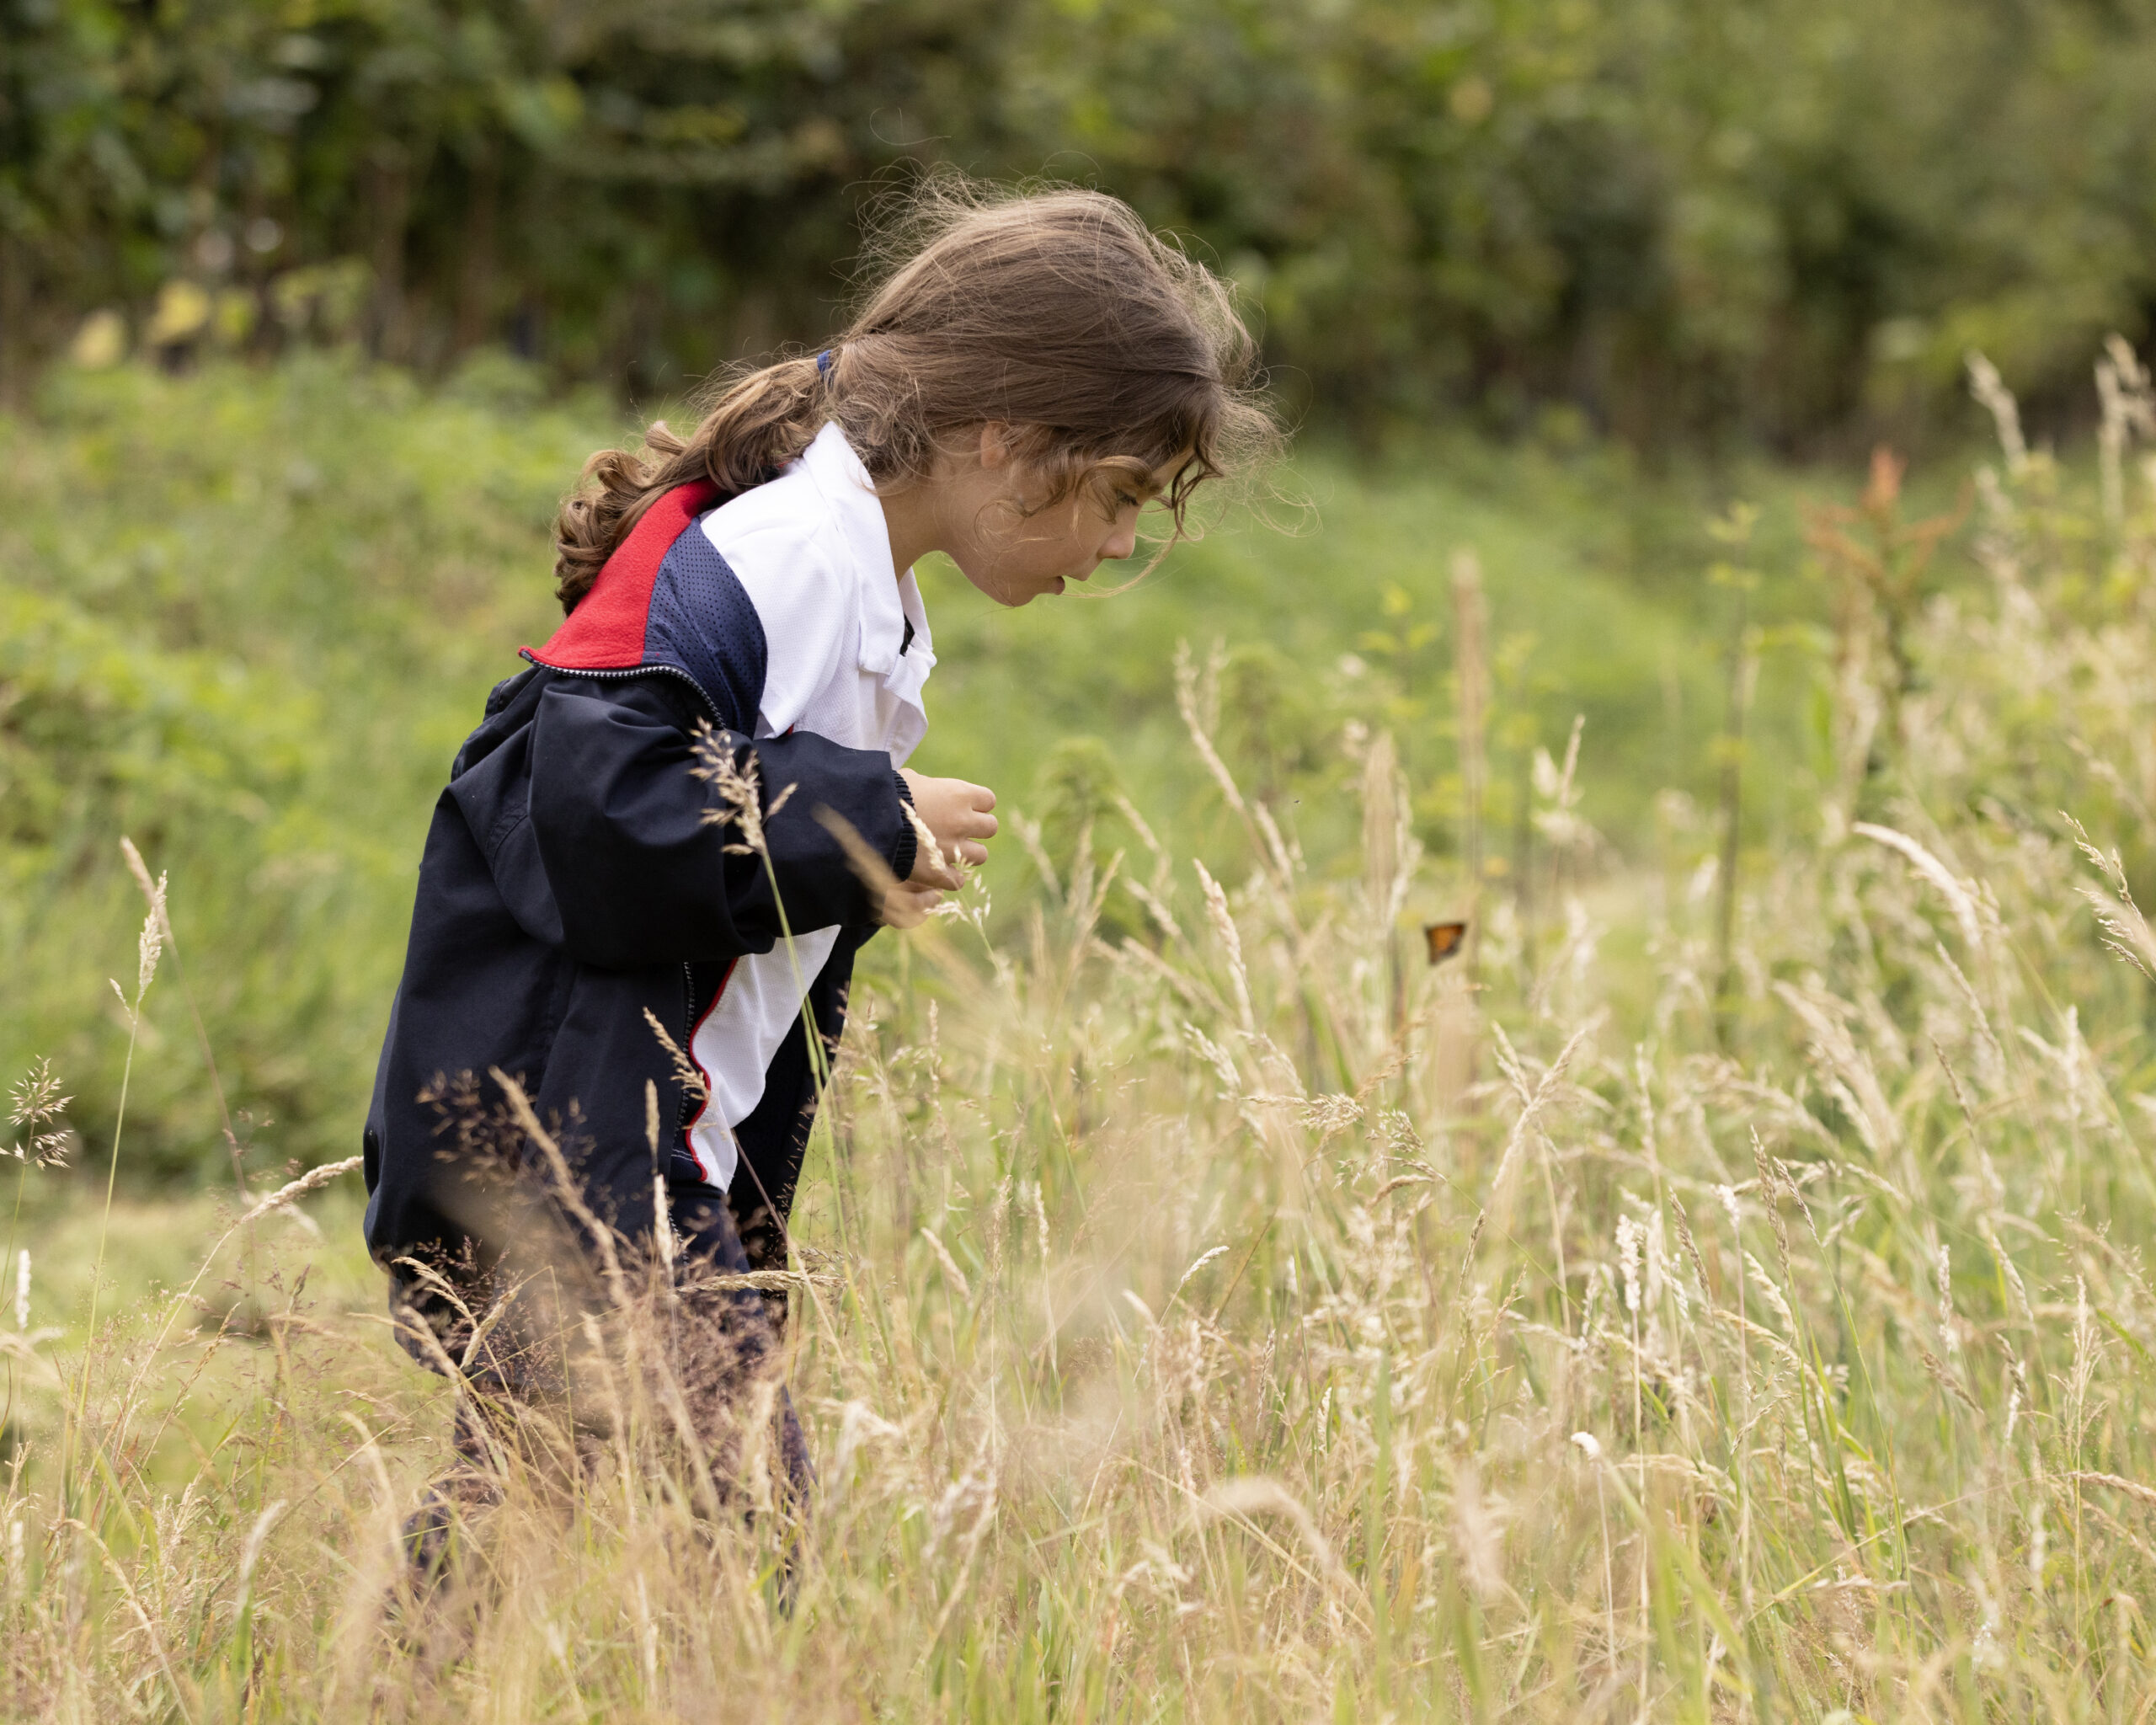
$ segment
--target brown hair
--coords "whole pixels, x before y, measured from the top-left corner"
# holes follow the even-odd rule
[[[1194,533],[1187,515],[1193,491],[1207,478],[1247,472],[1278,448],[1281,434],[1261,394],[1256,344],[1237,313],[1231,290],[1203,265],[1151,232],[1120,200],[1085,190],[999,191],[953,176],[932,176],[886,204],[871,224],[870,292],[825,357],[797,356],[721,377],[695,431],[685,441],[660,420],[648,428],[642,451],[602,450],[586,462],[582,488],[563,503],[556,523],[558,596],[572,611],[648,504],[677,485],[707,478],[730,497],[774,477],[835,420],[880,487],[904,486],[927,477],[942,442],[964,428],[996,421],[1012,426],[1014,457],[1051,482],[1046,508],[1086,488],[1106,501],[1118,478],[1148,479],[1180,453],[1185,457],[1164,497],[1177,538]]]

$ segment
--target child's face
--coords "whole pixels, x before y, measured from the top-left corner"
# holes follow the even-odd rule
[[[1142,508],[1167,489],[1182,462],[1170,462],[1144,481],[1117,477],[1112,493],[1113,515],[1090,487],[1046,508],[1040,505],[1050,489],[1045,478],[1012,461],[1000,435],[983,435],[979,467],[956,479],[947,549],[973,585],[1001,605],[1017,608],[1042,595],[1062,594],[1067,582],[1087,580],[1102,562],[1129,558],[1135,551],[1137,520]]]

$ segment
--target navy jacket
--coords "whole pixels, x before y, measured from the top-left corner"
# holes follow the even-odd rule
[[[762,857],[726,854],[739,832],[704,821],[708,791],[691,773],[693,734],[709,724],[744,762],[753,757],[766,804],[789,785],[794,793],[764,826],[788,926],[797,933],[837,926],[842,935],[808,990],[808,1005],[829,1049],[841,1033],[854,953],[875,927],[867,891],[814,811],[825,807],[845,817],[903,879],[912,869],[915,843],[889,756],[802,733],[751,740],[766,658],[761,622],[721,556],[691,525],[717,494],[696,484],[655,502],[554,638],[488,697],[483,720],[457,754],[426,840],[404,971],[391,1014],[364,1137],[369,1249],[401,1284],[400,1256],[481,1273],[499,1261],[543,1183],[509,1124],[494,1068],[517,1079],[561,1145],[587,1204],[604,1222],[632,1239],[652,1228],[654,1173],[664,1177],[692,1103],[647,1013],[683,1049],[734,959],[772,948],[782,927]],[[798,1022],[769,1065],[762,1102],[735,1130],[743,1162],[728,1197],[753,1264],[776,1268],[816,1097],[804,1028]],[[664,1131],[657,1167],[648,1138],[647,1084],[657,1085]]]

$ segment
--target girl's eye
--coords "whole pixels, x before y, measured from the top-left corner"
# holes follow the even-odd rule
[[[1139,499],[1134,494],[1125,492],[1118,492],[1116,495],[1119,508],[1138,509],[1141,506]]]

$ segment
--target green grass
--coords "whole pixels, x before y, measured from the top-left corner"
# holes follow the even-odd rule
[[[1828,558],[1809,590],[1792,559],[1789,478],[1762,526],[1764,618],[1833,617],[1777,648],[1749,768],[1758,814],[1722,949],[1711,812],[1659,792],[1714,765],[1705,702],[1730,618],[1688,569],[1699,497],[1599,461],[1454,451],[1438,479],[1309,467],[1328,499],[1323,536],[1217,540],[1117,602],[997,618],[938,584],[949,681],[936,765],[1029,784],[1057,892],[1011,846],[953,916],[870,947],[795,1215],[792,1383],[824,1476],[805,1527],[774,1499],[759,1443],[734,1479],[755,1515],[711,1512],[669,1409],[672,1307],[627,1301],[574,1386],[590,1441],[574,1470],[510,1454],[451,1595],[428,1612],[398,1605],[396,1527],[444,1460],[447,1393],[390,1345],[348,1175],[312,1203],[322,1231],[155,1177],[220,1163],[187,989],[240,1104],[288,1070],[296,1106],[251,1128],[257,1167],[350,1141],[428,798],[505,640],[546,622],[532,592],[554,449],[590,437],[580,412],[437,398],[321,364],[277,374],[65,380],[18,463],[45,504],[11,530],[37,579],[8,590],[8,867],[9,1033],[58,1053],[93,1178],[115,1148],[123,1197],[106,1229],[96,1183],[24,1170],[34,1277],[22,1325],[0,1308],[8,1471],[0,1477],[0,1712],[97,1720],[1257,1719],[2129,1720],[2145,1713],[2156,1573],[2156,1300],[2138,1244],[2156,1224],[2156,936],[2120,889],[2156,855],[2156,494],[2106,521],[2079,478],[2041,457],[1994,489],[1921,606]],[[1399,963],[1406,916],[1473,891],[1448,848],[1462,773],[1435,639],[1403,684],[1362,634],[1442,611],[1454,543],[1483,550],[1498,638],[1536,626],[1550,688],[1499,679],[1492,848],[1505,855],[1507,766],[1587,707],[1586,836],[1550,783],[1530,784],[1529,869],[1481,883],[1479,950],[1443,968]],[[168,865],[187,974],[159,970],[117,1146],[105,1097],[130,1027],[99,1016],[102,975],[132,976],[142,906],[109,860],[122,822]],[[1213,722],[1175,741],[1173,642],[1227,636],[1216,738],[1242,798],[1302,833],[1284,858],[1198,772]],[[238,476],[339,448],[350,462],[249,537]],[[1348,649],[1374,668],[1305,693],[1294,672]],[[1103,813],[1107,774],[1126,783],[1159,848]],[[1677,702],[1625,679],[1677,651]],[[792,1610],[777,1609],[787,1542],[802,1556]]]
[[[174,878],[180,956],[241,1140],[260,1167],[350,1153],[398,969],[419,842],[449,760],[517,647],[552,628],[546,524],[584,454],[625,429],[597,400],[540,401],[512,368],[479,368],[457,388],[425,395],[399,375],[309,355],[271,371],[221,367],[175,380],[139,370],[53,375],[34,414],[0,421],[17,502],[0,531],[0,1071],[49,1054],[69,1073],[88,1138],[109,1133],[119,1066],[103,979],[124,970],[130,895],[115,845],[125,832]],[[1767,505],[1759,535],[1782,613],[1818,610],[1796,568],[1797,499],[1832,484],[1764,470],[1732,479],[1644,478],[1609,452],[1497,451],[1463,441],[1370,463],[1318,449],[1283,481],[1284,533],[1237,511],[1126,595],[995,611],[946,566],[924,571],[939,652],[923,767],[986,782],[1061,845],[1114,783],[1177,825],[1181,843],[1217,859],[1234,837],[1182,740],[1171,689],[1177,643],[1225,649],[1222,734],[1315,855],[1341,848],[1343,725],[1396,731],[1427,845],[1454,843],[1450,558],[1471,546],[1483,560],[1498,688],[1492,728],[1492,849],[1508,858],[1533,749],[1561,756],[1574,713],[1585,713],[1584,813],[1635,860],[1657,852],[1656,793],[1668,785],[1711,798],[1710,739],[1722,716],[1730,595],[1705,584],[1707,516],[1748,490]],[[223,1125],[184,991],[152,1009],[136,1151],[137,1176],[224,1167]],[[1754,835],[1765,842],[1809,754],[1795,717],[1809,658],[1770,655]],[[1028,866],[1010,842],[993,877],[1006,903],[1032,889]],[[1101,845],[1134,843],[1110,816]]]

